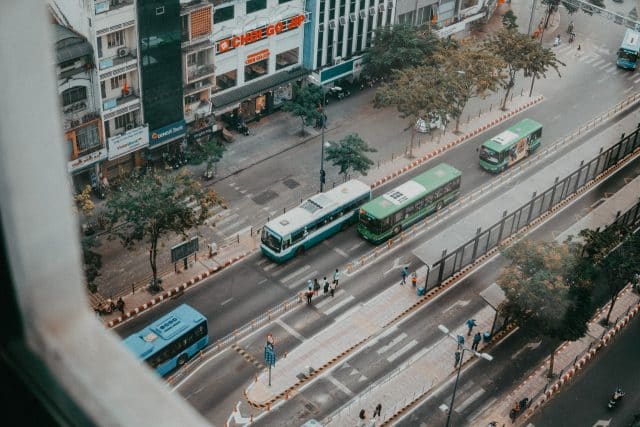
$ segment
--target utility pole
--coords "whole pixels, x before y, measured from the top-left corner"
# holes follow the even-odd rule
[[[321,85],[323,96],[322,101],[322,105],[318,107],[321,115],[321,150],[320,173],[320,192],[323,192],[325,181],[324,158],[325,132],[326,122],[325,118],[324,107],[326,104],[326,94],[325,90],[324,85]]]

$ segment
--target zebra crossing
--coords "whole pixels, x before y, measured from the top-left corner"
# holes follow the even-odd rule
[[[640,73],[631,72],[620,68],[615,64],[615,54],[611,53],[608,49],[596,46],[592,50],[587,52],[586,48],[579,51],[576,42],[571,44],[567,43],[553,49],[558,58],[569,65],[573,63],[587,65],[605,74],[598,82],[601,83],[606,80],[615,76],[619,78],[624,78],[628,81],[632,81],[634,85],[640,83]]]

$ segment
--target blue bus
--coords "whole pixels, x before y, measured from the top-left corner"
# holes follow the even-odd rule
[[[205,316],[187,304],[183,304],[149,325],[124,339],[125,346],[138,358],[146,362],[161,376],[165,375],[184,364],[208,344],[208,322]]]
[[[618,51],[616,64],[623,69],[635,70],[640,50],[640,33],[632,29],[626,29],[626,31],[620,47]]]
[[[270,221],[263,228],[261,238],[261,249],[263,254],[276,263],[282,263],[304,252],[311,247],[341,230],[345,229],[357,220],[358,207],[372,199],[370,186],[358,180],[350,180],[326,192],[317,194],[306,200],[297,207]]]

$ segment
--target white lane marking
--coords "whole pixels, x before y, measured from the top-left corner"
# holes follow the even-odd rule
[[[276,267],[278,265],[276,264],[272,262],[272,263],[263,268],[264,271],[268,271]]]
[[[263,258],[255,264],[259,265],[257,266],[263,267],[261,266],[270,261],[268,260],[270,259],[265,258]]]
[[[592,426],[595,427],[607,427],[610,425],[611,419],[607,419],[609,420],[599,420]]]
[[[323,310],[324,315],[329,315],[349,303],[353,300],[355,299],[353,295],[348,295],[348,296],[338,303],[329,308],[325,310]],[[330,298],[332,297],[327,297]]]
[[[467,417],[467,420],[471,423],[478,417],[481,415],[489,408],[498,400],[495,396],[494,398],[492,398],[488,401],[481,407]]]
[[[305,265],[305,266],[297,270],[281,279],[279,280],[283,283],[287,282],[294,277],[298,275],[303,273],[311,268],[311,266],[309,265]]]
[[[638,84],[636,83],[640,82],[640,78],[636,78],[633,82],[634,84]]]
[[[284,329],[297,339],[302,342],[303,342],[307,339],[299,333],[280,319],[277,319],[276,322],[278,324]]]
[[[601,64],[605,62],[605,60],[601,58],[598,59],[591,64],[594,68]]]
[[[405,266],[408,266],[408,264],[399,264],[400,260],[399,256],[398,258],[395,258],[393,263],[392,267],[383,273],[384,276],[397,269],[399,269]]]
[[[234,213],[230,215],[229,215],[222,219],[218,221],[216,225],[219,226],[226,223],[234,220],[239,217],[239,215],[238,213]]]
[[[318,271],[314,270],[314,271],[306,275],[299,279],[299,281],[295,281],[287,286],[288,288],[292,289],[298,286],[304,287],[306,290],[307,286],[307,281],[314,277],[318,275]]]
[[[401,333],[401,334],[395,337],[391,342],[377,350],[377,354],[381,354],[385,352],[403,340],[407,337],[407,333]]]
[[[618,67],[615,65],[610,65],[607,70],[608,73],[614,72],[618,70]]]
[[[228,225],[227,227],[221,228],[217,227],[216,225],[215,230],[219,231],[217,232],[224,235],[230,234],[228,235],[242,234],[244,231],[249,229],[251,227],[246,227],[243,229],[238,230],[238,228],[245,224],[245,220],[239,220],[241,221]]]
[[[230,302],[235,298],[232,297],[226,300],[221,303],[221,306],[223,306]]]
[[[590,56],[588,57],[582,57],[580,60],[585,63],[588,64],[592,62],[593,61],[599,57],[595,56]]]
[[[351,316],[354,312],[358,311],[361,307],[359,304],[351,308],[341,315],[336,318],[335,319],[336,322],[340,322],[345,319]]]
[[[348,249],[350,250],[347,251],[352,252],[358,248],[365,243],[364,240],[361,240],[361,241],[350,248]]]
[[[631,73],[629,76],[628,78],[627,76],[627,80],[632,80],[638,76],[634,73]]]
[[[264,283],[269,279],[265,278],[263,279],[257,283],[259,284],[257,285],[260,285]]]
[[[341,289],[334,293],[334,297],[331,297],[328,293],[327,296],[323,296],[324,300],[316,304],[315,305],[316,308],[321,308],[326,305],[332,302],[340,299],[342,295],[346,294],[347,293],[343,290]]]
[[[349,255],[345,252],[339,248],[337,247],[333,247],[332,249],[337,253],[343,257],[345,258],[349,258]]]
[[[624,93],[628,93],[630,91],[636,89],[633,87],[634,86],[630,87],[624,90]]]
[[[463,413],[465,409],[481,396],[481,395],[485,393],[484,389],[481,388],[478,390],[466,399],[456,408],[455,407],[455,411],[459,413]]]
[[[609,77],[608,76],[604,76],[604,77],[598,80],[597,83],[600,84],[604,82],[604,81],[609,79]]]
[[[521,348],[512,355],[511,358],[513,360],[517,357],[524,351],[529,348],[533,350],[540,346],[541,342],[542,341],[538,341],[536,342],[528,343],[528,344]]]
[[[469,304],[470,300],[458,300],[450,306],[441,312],[443,313],[443,314],[447,312],[457,306],[465,307],[465,306]]]
[[[605,62],[601,65],[597,67],[599,70],[603,70],[609,66],[609,64]]]
[[[253,197],[253,193],[249,193],[244,195],[246,196],[244,197],[251,199]]]
[[[338,388],[348,395],[349,397],[353,397],[355,394],[347,387],[342,383],[336,379],[333,375],[327,375],[327,377],[326,378]]]
[[[407,344],[399,350],[397,351],[387,358],[388,362],[392,362],[401,356],[412,348],[419,343],[414,339]]]

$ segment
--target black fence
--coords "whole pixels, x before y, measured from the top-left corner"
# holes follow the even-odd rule
[[[619,164],[640,147],[640,125],[629,135],[623,135],[618,143],[606,150],[601,149],[599,154],[589,162],[582,162],[579,168],[561,180],[557,178],[552,186],[540,194],[533,193],[531,200],[513,212],[504,211],[501,220],[485,230],[478,229],[475,237],[451,252],[443,251],[442,258],[435,262],[427,272],[426,285],[427,289],[438,286],[444,281],[496,247],[504,240],[522,231],[531,223],[574,194],[600,175]],[[640,202],[623,214],[618,216],[615,221],[621,221],[630,226],[636,225],[640,220]]]

